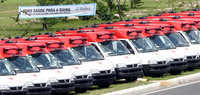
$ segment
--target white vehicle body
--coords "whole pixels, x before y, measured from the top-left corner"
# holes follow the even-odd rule
[[[110,85],[115,79],[115,72],[114,68],[107,60],[103,59],[99,53],[90,45],[91,46],[75,47],[70,48],[70,52],[71,50],[81,61],[82,59],[82,65],[81,63],[82,68],[84,68],[88,70],[90,70],[91,73],[94,79],[93,82],[94,85]],[[99,57],[99,59],[92,58],[93,56],[95,57]],[[83,50],[86,53],[84,54],[83,55]],[[88,56],[89,58],[85,57]]]
[[[102,46],[100,46],[101,41],[100,43],[96,42],[90,42],[95,48],[99,50],[99,51],[103,56],[103,57],[111,63],[112,63],[112,64],[115,69],[115,70],[117,73],[116,77],[119,79],[124,79],[122,78],[128,79],[129,77],[136,78],[141,74],[142,69],[141,64],[141,60],[134,55],[132,55],[122,43],[119,40],[115,41],[111,41],[109,42],[113,42],[113,46],[114,47],[117,49],[119,49],[119,47],[117,47],[117,43],[119,43],[123,46],[127,53],[121,54],[111,55],[111,53],[107,51],[104,50]],[[116,44],[114,44],[115,43],[116,41]]]
[[[187,69],[191,69],[191,70],[198,67],[198,65],[200,65],[198,61],[199,61],[199,54],[197,50],[193,47],[191,47],[185,39],[185,38],[182,37],[180,33],[176,33],[172,32],[171,34],[170,32],[165,34],[171,41],[175,45],[177,50],[181,51],[182,53],[186,55],[187,59],[188,67]]]
[[[170,73],[173,74],[179,74],[188,67],[187,62],[187,58],[183,51],[179,49],[176,49],[175,45],[164,35],[156,35],[148,37],[149,38],[150,38],[153,43],[154,41],[155,46],[158,48],[160,53],[172,58],[173,60],[174,61],[169,63],[170,65]]]
[[[20,93],[22,95],[26,95],[28,91],[27,88],[27,87],[29,83],[28,79],[27,78],[29,77],[25,77],[28,75],[22,77],[15,72],[14,71],[9,64],[6,59],[1,59],[0,62],[1,60],[0,65],[0,81],[1,79],[0,84],[0,93],[2,94],[7,93],[11,94]]]
[[[143,71],[146,72],[144,73],[148,75],[159,74],[167,73],[169,70],[169,64],[168,66],[167,62],[170,61],[172,60],[167,60],[168,57],[164,56],[159,52],[156,50],[151,51],[147,52],[139,52],[133,44],[134,43],[130,42],[130,39],[119,39],[131,52],[133,54],[138,57],[141,61],[141,63],[143,66]]]

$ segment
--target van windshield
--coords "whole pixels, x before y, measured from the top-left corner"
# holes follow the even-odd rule
[[[125,45],[120,42],[122,41],[104,41],[106,42],[102,42],[98,43],[100,47],[101,47],[104,52],[108,54],[108,56],[112,56],[121,55],[130,54],[129,50],[124,46]]]
[[[189,38],[191,43],[194,44],[200,44],[200,31],[198,30],[190,30],[188,31],[184,31],[184,32],[188,38]]]
[[[63,62],[62,66],[63,65],[66,65],[64,66],[71,65],[80,65],[80,62],[76,56],[69,50],[58,50],[54,51],[51,51],[52,55],[53,55]]]
[[[77,57],[81,60],[84,61],[92,61],[99,60],[103,60],[103,57],[99,54],[97,50],[93,49],[95,48],[91,46],[80,46],[78,47],[73,47],[72,50]]]
[[[152,42],[154,42],[155,45],[158,50],[172,49],[175,49],[176,48],[174,44],[164,35],[157,35],[149,37],[150,38]]]
[[[1,59],[0,62],[0,76],[13,75],[15,74],[14,70],[12,68],[7,60],[8,59]]]
[[[36,53],[38,54],[32,54],[31,57],[35,60],[37,65],[43,65],[39,68],[44,69],[53,69],[62,68],[62,64],[61,66],[60,61],[51,54],[49,53],[50,54],[46,53],[48,54],[40,53]]]
[[[26,56],[21,57],[23,56],[16,56],[14,57],[9,57],[7,58],[8,60],[11,64],[12,68],[16,70],[18,74],[19,73],[28,73],[35,72],[39,72],[39,68],[38,70],[37,66],[34,61],[30,58]]]
[[[171,41],[174,45],[178,47],[182,47],[189,46],[189,45],[183,37],[178,33],[167,33],[166,35]]]
[[[137,50],[137,51],[142,53],[147,52],[152,52],[157,51],[157,50],[154,44],[147,38],[138,38],[134,39],[130,39],[130,41]]]

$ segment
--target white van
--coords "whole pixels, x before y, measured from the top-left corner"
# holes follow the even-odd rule
[[[87,39],[83,38],[79,36],[80,37],[74,36],[70,37],[56,37],[51,35],[46,38],[39,38],[41,37],[45,37],[42,35],[37,35],[39,36],[35,36],[38,40],[51,38],[55,40],[64,41],[64,45],[69,48],[66,48],[68,49],[62,52],[69,52],[76,56],[81,62],[81,65],[80,65],[82,69],[86,69],[90,71],[93,78],[93,85],[96,85],[101,88],[104,87],[108,87],[114,82],[116,78],[116,74],[113,66],[100,55],[87,41]],[[52,51],[51,53],[54,54],[56,53]]]
[[[47,84],[47,81],[51,82],[55,82],[54,81],[53,79],[49,79],[45,78],[45,75],[44,75],[41,77],[40,69],[36,66],[35,62],[30,58],[23,52],[22,53],[22,48],[19,48],[15,46],[5,45],[0,45],[0,47],[3,51],[2,50],[3,57],[5,57],[9,63],[12,68],[16,71],[19,78],[23,78],[23,81],[27,82],[25,86],[22,87],[25,88],[28,90],[27,94],[36,95],[41,95],[39,94],[47,95],[51,95],[51,85]],[[19,90],[23,90],[19,87],[19,88],[17,87],[15,88],[12,89]]]
[[[132,55],[124,45],[115,37],[113,33],[105,32],[86,32],[82,33],[78,33],[64,34],[64,36],[78,36],[87,37],[89,42],[90,42],[95,49],[105,58],[105,62],[107,59],[108,63],[106,64],[110,64],[115,68],[116,74],[116,78],[119,79],[126,79],[126,81],[130,81],[137,80],[137,79],[142,73],[142,67],[140,63],[140,61],[136,56]],[[74,48],[73,51],[75,50]]]
[[[18,76],[16,72],[12,68],[6,58],[5,60],[1,55],[0,58],[1,56],[0,63],[0,81],[1,79],[0,84],[0,94],[3,95],[7,94],[12,95],[18,94],[23,95],[27,95],[28,90],[27,87],[27,86],[32,85],[33,85],[29,80],[28,82],[25,76],[24,78],[19,76]],[[2,50],[1,52],[3,52]]]

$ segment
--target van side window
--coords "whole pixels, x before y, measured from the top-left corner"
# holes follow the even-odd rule
[[[133,49],[132,48],[128,43],[128,42],[124,40],[120,40],[126,47],[132,54],[135,54]]]

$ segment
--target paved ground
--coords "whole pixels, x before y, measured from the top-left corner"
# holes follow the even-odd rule
[[[160,90],[153,92],[145,94],[141,94],[144,95],[200,95],[200,81],[196,82],[195,82],[188,84],[184,85],[171,88]]]

